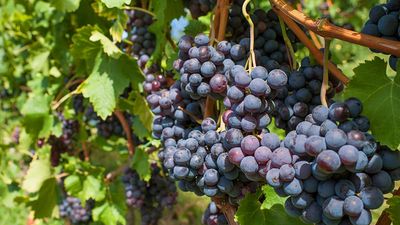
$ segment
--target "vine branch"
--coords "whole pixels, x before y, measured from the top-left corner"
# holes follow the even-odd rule
[[[289,4],[282,0],[270,0],[271,3],[275,11],[278,11],[300,24],[317,34],[323,37],[336,38],[348,42],[355,44],[364,46],[369,48],[378,50],[385,53],[394,55],[400,58],[400,42],[385,39],[376,37],[369,35],[345,29],[334,25],[328,22],[321,25],[317,23],[319,22],[311,19],[301,12],[295,9]]]
[[[135,150],[133,141],[130,127],[125,117],[121,111],[119,110],[115,110],[114,113],[116,117],[117,117],[121,124],[126,135],[127,139],[127,145],[129,153],[132,157],[134,154]]]
[[[311,40],[309,40],[307,36],[301,28],[292,20],[282,12],[274,8],[274,10],[284,21],[287,25],[294,33],[298,38],[309,50],[316,60],[320,65],[323,65],[323,55],[319,49],[315,47],[315,46]],[[328,68],[331,74],[334,76],[343,83],[346,84],[350,81],[349,78],[344,75],[333,63],[329,61],[328,64]]]

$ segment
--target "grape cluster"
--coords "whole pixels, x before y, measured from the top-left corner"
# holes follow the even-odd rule
[[[167,139],[164,143],[165,148],[159,152],[159,157],[163,162],[164,167],[168,169],[170,176],[174,179],[179,181],[179,187],[184,191],[191,191],[198,195],[205,195],[211,197],[223,194],[228,194],[232,203],[236,203],[239,198],[243,197],[245,193],[253,191],[259,185],[241,174],[239,169],[229,161],[226,149],[227,144],[223,140],[230,138],[226,136],[229,131],[220,133],[216,131],[217,127],[216,122],[210,118],[205,118],[200,127],[189,132],[186,139],[179,139],[177,143],[174,139]]]
[[[147,68],[143,68],[143,71],[145,75],[145,80],[143,83],[143,90],[148,94],[154,93],[159,91],[168,87],[168,80],[171,76],[172,74],[171,73],[167,71],[165,75],[161,73],[159,68],[158,68],[155,63],[153,66]]]
[[[162,171],[156,164],[151,164],[151,179],[147,182],[143,181],[135,171],[131,169],[126,170],[122,179],[125,189],[126,202],[128,206],[140,209],[143,225],[151,225],[156,224],[161,217],[164,208],[172,208],[176,202],[177,192],[174,182],[163,176]]]
[[[204,213],[202,217],[202,224],[205,225],[226,225],[228,224],[227,220],[225,216],[218,208],[215,202],[211,201]]]
[[[383,203],[384,199],[383,194],[391,192],[394,187],[394,180],[399,180],[400,160],[400,154],[378,145],[368,132],[369,122],[366,117],[361,116],[362,108],[361,102],[353,97],[343,103],[339,102],[331,104],[329,108],[319,105],[314,108],[306,121],[299,123],[294,131],[289,132],[278,148],[269,152],[265,179],[270,186],[274,187],[279,196],[290,196],[285,203],[285,208],[288,214],[295,217],[300,217],[304,222],[312,224],[371,224],[371,210],[379,208]],[[269,140],[271,135],[266,133],[262,140]],[[352,128],[348,127],[347,123],[352,123]],[[275,143],[270,141],[266,143]]]
[[[244,60],[246,54],[244,49],[239,45],[232,45],[226,41],[221,41],[216,48],[209,45],[210,40],[209,37],[203,34],[199,34],[194,38],[187,36],[183,36],[178,43],[179,51],[179,58],[174,62],[174,66],[180,73],[181,89],[184,89],[188,93],[192,99],[197,100],[203,97],[210,95],[215,98],[219,98],[225,94],[228,83],[226,77],[223,75],[236,63],[233,61]]]
[[[274,114],[276,127],[289,131],[294,130],[299,123],[305,120],[305,118],[312,110],[316,106],[321,104],[320,95],[323,78],[323,68],[318,65],[313,66],[310,62],[310,59],[307,57],[302,60],[300,69],[297,71],[293,71],[289,74],[287,86],[278,90],[276,93],[274,104]],[[327,90],[327,94],[326,96],[328,101],[335,96],[336,91],[340,91],[343,85],[334,78],[330,77],[329,86],[331,87]]]
[[[397,0],[388,0],[386,4],[383,4],[375,6],[370,10],[369,16],[369,20],[365,24],[361,32],[367,34],[374,36],[379,37],[390,40],[400,41],[400,27],[399,29],[400,21],[399,15],[400,11],[400,2]],[[398,58],[392,54],[389,59],[389,65],[393,70],[397,70],[397,66]],[[371,51],[376,51],[375,49]]]
[[[86,201],[86,204],[84,208],[81,203],[81,202],[78,198],[67,196],[63,201],[61,205],[59,205],[60,217],[67,219],[73,224],[89,224],[92,218],[92,213],[91,211],[94,206],[94,201],[90,200]]]
[[[250,74],[241,65],[234,65],[226,74],[229,81],[232,85],[228,88],[224,104],[227,109],[224,114],[223,119],[229,128],[235,128],[243,130],[245,132],[261,131],[269,125],[271,121],[269,115],[272,111],[270,98],[272,98],[272,91],[276,91],[285,87],[288,79],[286,74],[283,70],[275,69],[269,72],[264,67],[258,66],[253,69]]]
[[[139,66],[143,68],[145,66],[151,55],[154,52],[156,40],[155,35],[148,30],[149,26],[153,23],[153,19],[151,15],[141,11],[137,10],[127,10],[126,12],[129,18],[127,25],[128,29],[128,38],[133,44],[129,51],[134,57],[138,59]]]
[[[78,133],[79,131],[79,123],[77,120],[67,119],[61,114],[57,114],[58,118],[61,121],[62,125],[62,132],[61,136],[57,137],[53,135],[52,134],[48,140],[48,141],[51,146],[51,163],[54,167],[58,165],[60,161],[60,157],[62,153],[71,152],[74,150],[74,135]]]
[[[273,10],[265,11],[257,8],[251,16],[255,29],[255,37],[254,44],[257,64],[262,66],[269,70],[277,69],[289,65],[289,58],[288,51],[283,38],[282,30],[280,26],[278,17]],[[250,28],[247,21],[242,14],[242,6],[243,0],[238,0],[233,3],[229,14],[228,31],[232,35],[231,40],[238,43],[245,48],[248,53],[250,46],[250,38],[248,38],[250,33]],[[286,32],[290,41],[295,51],[296,49],[296,45],[297,40],[292,31],[286,28]]]
[[[195,118],[202,118],[200,102],[195,102],[190,99],[189,94],[185,91],[180,89],[180,82],[178,81],[169,88],[169,90],[164,89],[159,92],[147,96],[147,101],[152,111],[155,115],[153,122],[153,137],[163,140],[166,140],[170,138],[180,138],[184,137],[192,126],[193,122],[195,123]]]
[[[201,16],[207,15],[208,13],[212,11],[215,5],[216,1],[214,0],[185,0],[184,3],[186,8],[188,8],[192,17],[196,19]]]

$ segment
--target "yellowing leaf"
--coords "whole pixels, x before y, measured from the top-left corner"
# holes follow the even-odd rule
[[[122,52],[121,51],[114,43],[101,33],[100,32],[95,30],[96,31],[92,31],[90,38],[89,37],[90,41],[95,42],[100,41],[103,47],[103,51],[108,55],[116,58],[121,55]]]
[[[48,159],[38,159],[32,161],[22,184],[22,188],[28,192],[33,193],[38,191],[41,187],[44,181],[51,177],[52,176],[50,163]]]

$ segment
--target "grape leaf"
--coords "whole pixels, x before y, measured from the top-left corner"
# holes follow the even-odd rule
[[[132,123],[132,127],[133,131],[137,137],[141,140],[144,140],[144,138],[149,137],[151,135],[149,130],[147,130],[145,126],[143,124],[138,117],[134,117]]]
[[[145,151],[143,148],[137,148],[136,147],[135,152],[132,162],[132,167],[138,174],[142,180],[144,180],[148,181],[151,177],[151,173],[149,160],[149,156]]]
[[[31,207],[34,212],[34,217],[37,218],[41,218],[50,217],[56,215],[57,215],[58,211],[57,210],[57,205],[59,193],[58,187],[56,179],[53,177],[44,181],[37,195],[34,200],[27,204]]]
[[[53,0],[52,3],[57,10],[64,12],[72,12],[78,9],[80,4],[80,0]]]
[[[367,61],[354,69],[355,75],[348,86],[345,93],[345,97],[358,97],[364,104],[363,114],[369,118],[371,123],[371,131],[378,141],[394,149],[398,148],[400,141],[400,116],[400,75],[395,76],[393,80],[386,76],[386,67],[387,65],[385,61],[377,57],[371,61]]]
[[[259,192],[252,194],[247,194],[244,199],[240,201],[239,206],[239,207],[235,216],[235,217],[239,223],[239,224],[243,225],[264,224],[265,224],[266,218],[267,220],[265,210],[261,210],[261,204],[258,200],[261,195],[261,194],[260,190]]]
[[[22,184],[22,188],[26,191],[31,193],[39,191],[39,190],[42,186],[45,180],[49,179],[52,175],[50,163],[51,162],[47,159],[36,159],[31,162],[29,168]]]
[[[129,84],[132,81],[136,83],[140,82],[143,78],[135,60],[132,59],[125,54],[123,54],[117,59],[105,56],[104,54],[100,54],[96,57],[96,61],[92,72],[86,80],[79,87],[84,97],[88,98],[93,105],[96,112],[102,119],[106,119],[107,116],[111,115],[116,105],[117,100],[124,90]],[[137,107],[141,109],[145,107]]]
[[[131,0],[100,0],[109,8],[118,7],[118,8],[123,6],[125,4],[130,4]]]
[[[91,198],[97,201],[102,201],[105,197],[106,191],[104,187],[102,185],[101,177],[95,177],[91,175],[88,175],[83,182],[82,189],[78,195],[82,202],[84,202],[89,199]]]
[[[94,30],[94,32],[93,30],[89,39],[94,42],[100,41],[103,47],[103,51],[109,56],[116,58],[118,58],[122,52],[121,51],[116,45],[105,36],[101,33],[98,31]]]
[[[68,194],[75,196],[77,192],[78,193],[82,188],[82,183],[78,175],[70,175],[64,179],[64,186]]]
[[[394,196],[388,200],[387,203],[390,207],[387,210],[393,223],[393,225],[400,225],[400,213],[399,215],[400,209],[400,197],[398,196]]]
[[[270,209],[276,204],[284,205],[286,198],[281,197],[277,195],[275,191],[272,187],[268,185],[264,185],[263,187],[262,185],[262,192],[265,197],[265,199],[262,204],[261,207],[261,209]]]
[[[206,31],[209,27],[204,23],[199,20],[190,20],[188,25],[186,26],[184,31],[186,35],[195,36]]]
[[[305,224],[299,220],[301,219],[291,217],[287,215],[284,208],[282,204],[282,199],[273,198],[268,200],[268,195],[266,201],[271,200],[276,203],[271,206],[268,204],[262,205],[259,201],[262,192],[266,194],[272,194],[272,191],[268,188],[262,187],[263,190],[253,194],[247,194],[244,199],[240,201],[238,210],[235,217],[238,221],[240,225],[251,225],[255,224],[266,225],[276,225],[278,220],[280,225],[291,225],[295,224],[302,225]]]
[[[23,119],[23,123],[26,130],[34,140],[37,137],[42,138],[46,137],[50,135],[54,119],[49,113],[50,108],[51,96],[44,94],[40,92],[32,92],[29,96],[28,100],[24,103],[21,109],[21,113],[24,115]]]
[[[143,96],[142,96],[139,94],[137,94],[135,100],[133,104],[132,111],[133,114],[139,117],[140,120],[144,126],[148,131],[151,131],[152,129],[153,115],[151,111],[147,105],[147,103]]]
[[[70,51],[72,56],[74,57],[75,61],[83,60],[88,71],[92,70],[93,67],[96,59],[96,57],[101,50],[102,46],[95,42],[89,40],[92,35],[92,32],[98,30],[98,28],[94,26],[89,25],[78,29],[77,32],[73,35],[72,40],[71,50]]]
[[[167,38],[166,35],[169,35],[170,22],[174,19],[184,14],[184,10],[183,4],[181,0],[170,0],[168,1],[153,1],[153,11],[156,16],[155,21],[148,29],[155,34],[157,40],[155,50],[151,58],[148,63],[151,64],[160,60],[164,51],[164,48],[167,42]]]
[[[108,203],[110,202],[105,202],[105,203],[93,209],[92,213],[93,215],[93,220],[96,221],[100,221],[104,223],[106,225],[125,224],[126,224],[126,222],[122,212],[119,211],[115,205]]]

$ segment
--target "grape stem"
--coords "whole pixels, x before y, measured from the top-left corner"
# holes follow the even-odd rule
[[[328,107],[326,96],[327,89],[329,88],[329,73],[328,69],[329,55],[329,49],[331,41],[329,38],[325,38],[325,42],[323,62],[323,83],[322,81],[320,96],[322,105]]]
[[[286,15],[282,12],[278,10],[275,8],[273,8],[274,10],[278,15],[278,16],[282,18],[286,24],[294,33],[298,38],[309,50],[316,60],[320,65],[323,65],[323,55],[321,52],[313,43],[307,36],[301,28],[292,20]],[[332,62],[328,62],[328,68],[331,74],[334,76],[343,83],[346,84],[351,80],[343,74]]]
[[[390,217],[390,214],[385,210],[380,216],[376,224],[377,225],[389,225],[393,222],[392,221]],[[399,196],[400,194],[400,188],[398,189],[393,192],[393,196]]]
[[[128,10],[134,10],[141,11],[150,15],[153,17],[156,17],[156,15],[152,12],[146,9],[138,7],[132,6],[124,6],[123,9]]]
[[[226,218],[229,225],[239,225],[234,219],[235,211],[236,213],[236,208],[232,205],[227,202],[226,199],[214,197],[211,199],[216,203],[218,207],[224,214]]]
[[[276,12],[277,10],[291,19],[289,20],[295,21],[310,30],[323,37],[336,38],[344,41],[374,49],[382,52],[400,57],[400,42],[385,39],[376,37],[369,35],[345,29],[334,25],[326,21],[321,27],[318,22],[311,19],[301,12],[295,9],[289,4],[284,1],[286,0],[270,0],[271,4]]]
[[[250,16],[247,11],[247,6],[251,0],[245,0],[242,6],[242,13],[245,18],[248,22],[250,27],[250,55],[248,61],[249,71],[250,73],[255,66],[256,68],[256,59],[254,49],[254,41],[255,37],[254,30],[254,24]]]
[[[291,42],[288,36],[286,31],[286,27],[282,18],[278,16],[280,25],[282,31],[282,35],[288,51],[290,56],[289,59],[290,64],[292,69],[295,70],[297,69],[297,65],[295,53]]]
[[[192,113],[183,108],[184,107],[178,106],[178,110],[179,109],[188,115],[194,120],[195,120],[195,122],[201,125],[202,121],[201,119],[196,116]]]
[[[132,137],[132,135],[130,127],[125,117],[121,111],[119,110],[115,110],[114,113],[115,116],[117,117],[121,124],[126,135],[127,139],[127,145],[129,153],[132,157],[134,155],[135,149]]]

